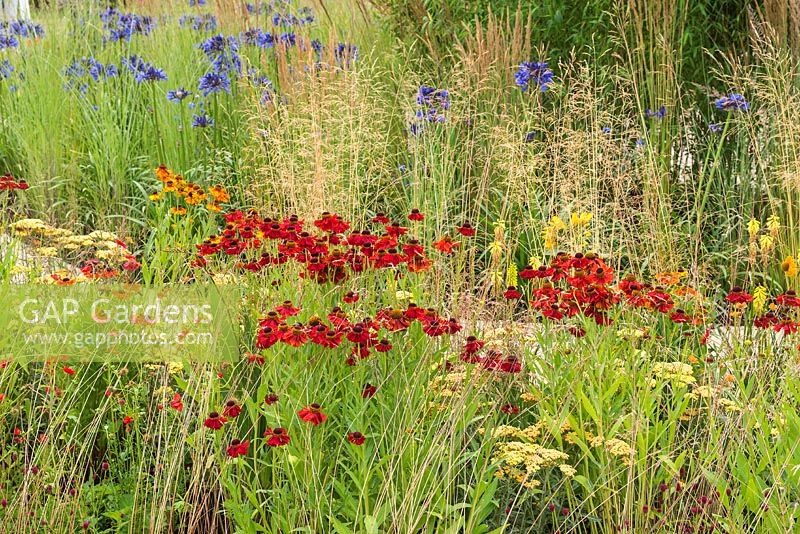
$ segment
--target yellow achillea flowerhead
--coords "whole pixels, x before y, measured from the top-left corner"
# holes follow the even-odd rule
[[[793,256],[789,255],[784,260],[781,264],[781,269],[788,278],[792,278],[798,275],[798,266],[797,262]]]
[[[747,225],[747,229],[750,239],[751,240],[755,240],[756,236],[761,228],[760,222],[755,219],[751,219]]]
[[[537,480],[533,478],[538,472],[545,468],[563,465],[569,458],[566,453],[553,449],[548,449],[536,444],[512,441],[497,444],[496,451],[492,457],[493,461],[501,464],[496,473],[497,477],[513,479],[526,488],[534,488],[542,484]]]
[[[659,378],[663,380],[668,381],[680,387],[684,387],[697,381],[693,375],[693,369],[691,365],[681,362],[658,362],[654,364],[653,372],[654,378],[651,382],[651,386],[655,386],[657,383],[656,379]]]
[[[756,313],[761,313],[764,309],[765,306],[768,299],[768,291],[765,286],[759,285],[754,289],[753,294],[753,308]]]

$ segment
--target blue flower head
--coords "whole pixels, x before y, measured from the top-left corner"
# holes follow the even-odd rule
[[[167,76],[163,70],[158,68],[151,64],[146,62],[136,55],[132,55],[122,59],[122,65],[128,68],[128,69],[134,76],[137,83],[148,82],[154,82],[167,80]]]
[[[530,84],[532,83],[538,86],[541,92],[547,91],[553,82],[553,73],[548,67],[548,62],[523,62],[515,74],[515,84],[520,87],[523,92],[527,91]]]
[[[736,93],[732,93],[732,94],[718,98],[715,102],[716,109],[727,111],[749,111],[749,102],[746,101],[743,95]]]
[[[205,96],[223,91],[229,93],[230,93],[230,80],[225,72],[218,73],[218,72],[211,71],[200,78],[198,90]]]
[[[662,105],[655,111],[651,110],[650,108],[646,109],[645,114],[646,118],[654,118],[660,120],[666,115],[667,111],[664,105]]]
[[[199,114],[193,114],[191,126],[194,128],[204,128],[211,127],[215,124],[213,118],[209,117],[205,112],[201,110]]]
[[[233,36],[226,37],[221,34],[211,37],[197,46],[204,52],[212,67],[217,73],[232,72],[238,76],[242,70],[242,66],[241,59],[238,52],[239,48],[237,39]]]
[[[175,90],[171,90],[167,92],[166,98],[171,102],[180,103],[186,98],[192,94],[192,92],[188,91],[182,87]]]

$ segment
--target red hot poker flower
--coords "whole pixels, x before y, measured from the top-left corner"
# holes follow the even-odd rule
[[[290,441],[290,437],[285,428],[278,427],[274,429],[267,428],[264,434],[264,436],[268,438],[267,441],[267,445],[271,447],[276,447],[283,446],[287,445]]]
[[[321,405],[314,403],[299,411],[298,414],[301,420],[305,422],[308,422],[315,426],[327,420],[328,416],[322,412]]]
[[[348,434],[347,438],[350,443],[360,446],[365,442],[365,437],[362,433],[355,431],[357,432],[352,432]]]
[[[241,441],[238,439],[233,439],[227,449],[227,455],[232,458],[236,458],[242,455],[246,455],[248,451],[250,442],[249,440]]]

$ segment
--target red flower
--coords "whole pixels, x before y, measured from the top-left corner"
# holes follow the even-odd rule
[[[233,439],[227,449],[227,455],[232,458],[236,458],[239,456],[247,454],[250,444],[249,440],[241,441],[238,439]]]
[[[75,370],[68,366],[64,366],[62,369],[64,373],[65,373],[70,376],[74,376],[75,374]]]
[[[179,412],[183,412],[182,411],[184,407],[181,399],[181,395],[179,393],[175,393],[171,402],[170,401],[170,406],[174,409]]]
[[[374,386],[369,383],[368,383],[364,385],[362,392],[362,398],[369,398],[373,397],[376,393],[378,388]]]
[[[299,411],[298,414],[301,420],[305,422],[308,422],[315,426],[327,420],[327,415],[323,413],[319,404],[314,403]]]
[[[125,416],[122,421],[124,426],[125,424],[126,426],[132,423],[133,421],[133,417],[131,416]]]
[[[414,208],[408,216],[408,219],[412,221],[420,221],[424,220],[424,214],[421,213],[419,209],[415,208]]]
[[[522,293],[514,286],[508,286],[507,290],[504,293],[504,298],[507,300],[514,300],[518,299],[522,297]]]
[[[375,351],[383,353],[390,351],[392,347],[391,343],[386,339],[381,339],[375,347]]]
[[[384,213],[379,212],[372,218],[372,222],[377,224],[381,224],[384,225],[389,224],[390,220]]]
[[[142,266],[133,256],[129,256],[122,266],[123,270],[129,271],[133,271],[138,269]]]
[[[301,309],[294,307],[290,301],[285,301],[279,306],[274,310],[278,313],[284,318],[297,315]]]
[[[290,437],[287,431],[283,428],[279,427],[274,429],[267,428],[263,436],[270,438],[267,441],[268,446],[275,447],[287,445],[290,441]]]
[[[246,353],[245,355],[249,363],[255,363],[259,365],[264,365],[265,361],[265,359],[262,355],[254,353]]]
[[[408,230],[408,228],[400,226],[400,223],[394,223],[385,226],[385,230],[388,236],[393,237],[398,237],[405,234]]]
[[[500,409],[503,413],[510,414],[515,414],[519,413],[520,409],[517,407],[509,403],[502,406]]]
[[[347,438],[349,442],[355,445],[362,445],[365,441],[365,436],[359,432],[355,431],[357,432],[352,432],[348,434]]]
[[[445,236],[433,243],[434,248],[442,253],[447,254],[454,254],[456,248],[460,247],[460,243],[455,241],[449,236]]]
[[[204,422],[204,426],[210,429],[215,430],[220,430],[227,421],[225,417],[221,416],[216,412],[211,412]]]
[[[264,403],[267,405],[271,405],[276,403],[279,399],[278,395],[273,393],[272,393],[265,395]]]
[[[350,291],[345,294],[343,301],[346,303],[354,303],[358,301],[360,297],[361,296],[357,293],[352,291]]]
[[[777,304],[789,307],[800,307],[800,299],[794,290],[788,290],[783,294],[778,296],[776,299]]]
[[[239,416],[242,410],[241,406],[238,405],[235,400],[228,400],[223,411],[223,416],[227,418],[235,418]]]
[[[784,320],[774,326],[774,331],[786,335],[793,334],[797,332],[800,325],[799,323],[795,323],[789,320]]]
[[[465,237],[472,237],[476,235],[476,230],[472,227],[470,223],[466,222],[460,226],[456,228],[459,234]]]
[[[738,286],[735,286],[730,293],[726,296],[725,300],[730,303],[735,304],[747,304],[753,300],[753,296],[745,292],[744,292],[742,288]]]

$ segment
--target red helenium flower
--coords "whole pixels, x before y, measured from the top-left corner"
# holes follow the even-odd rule
[[[320,404],[314,403],[299,411],[298,414],[301,420],[305,422],[308,422],[315,426],[327,420],[328,416],[322,412]]]
[[[287,445],[290,441],[290,437],[285,428],[278,427],[274,429],[267,428],[264,434],[264,436],[268,438],[267,441],[268,446],[273,447],[283,446]]]
[[[238,439],[233,439],[227,449],[227,455],[232,458],[236,458],[242,455],[247,454],[250,444],[249,440],[241,441]]]
[[[355,431],[357,432],[352,432],[348,434],[347,438],[349,442],[355,445],[362,445],[365,441],[365,436],[359,432]]]

